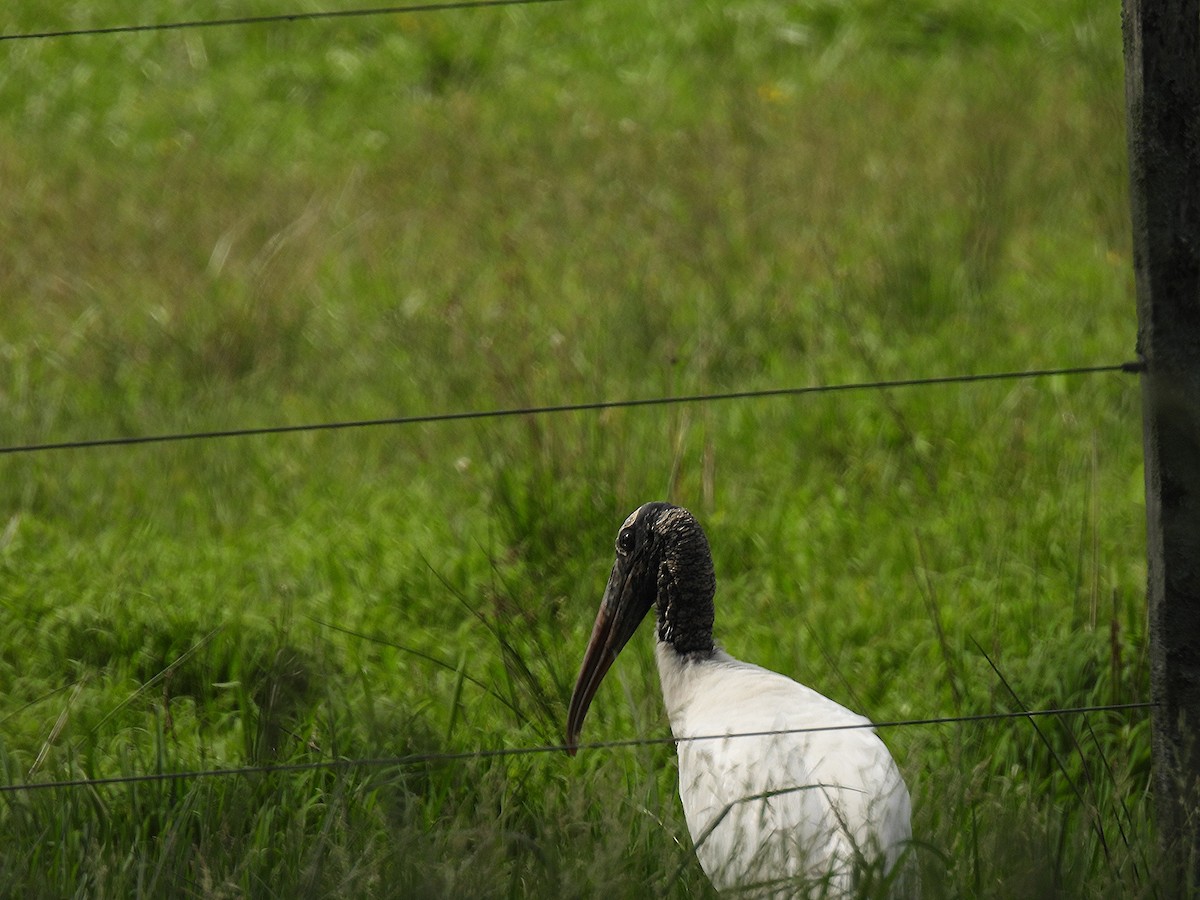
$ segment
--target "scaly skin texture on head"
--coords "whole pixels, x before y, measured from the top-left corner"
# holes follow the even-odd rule
[[[669,507],[660,511],[651,529],[658,546],[656,613],[658,640],[672,647],[677,653],[687,656],[709,656],[713,651],[714,598],[716,582],[709,545],[701,526],[687,510],[679,507]]]

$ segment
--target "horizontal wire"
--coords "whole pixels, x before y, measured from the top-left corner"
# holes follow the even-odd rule
[[[1143,370],[1140,361],[1117,364],[975,374],[969,374],[848,383],[622,400],[585,402],[565,404],[390,417],[384,418],[275,426],[270,426],[51,442],[0,447],[0,455],[229,438],[390,426],[399,426],[547,414],[747,399],[759,399],[850,391],[913,387],[1117,372],[1135,373]]]
[[[0,41],[11,41],[121,34],[219,27],[253,25],[412,13],[430,12],[565,2],[565,0],[452,0],[442,3],[431,3],[331,11],[320,11],[237,17],[221,19],[181,21],[151,24],[108,26],[10,34],[0,34]]]
[[[322,770],[339,771],[364,768],[400,767],[425,763],[451,762],[566,752],[570,750],[601,750],[653,745],[852,730],[927,726],[1107,712],[1141,710],[1154,707],[1154,702],[1144,702],[926,718],[774,730],[693,736],[682,738],[636,738],[568,745],[560,744],[441,753],[424,753],[393,757],[329,760],[301,763],[144,774],[0,785],[0,794],[41,790],[104,786],[258,774],[291,773]]]

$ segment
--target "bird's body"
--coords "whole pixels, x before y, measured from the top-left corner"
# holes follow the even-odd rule
[[[813,690],[775,672],[736,660],[718,649],[709,658],[691,659],[679,655],[667,644],[659,642],[656,653],[666,709],[678,744],[679,787],[687,824],[703,869],[718,890],[759,886],[761,894],[793,893],[802,886],[840,896],[852,890],[855,873],[879,860],[883,871],[891,869],[911,835],[908,793],[896,765],[867,720]],[[745,736],[716,740],[711,737],[725,734]]]
[[[583,718],[608,668],[651,608],[656,611],[656,655],[665,705],[678,748],[680,796],[699,862],[718,890],[736,889],[755,896],[789,895],[844,896],[854,891],[863,873],[889,874],[911,838],[909,795],[896,764],[867,719],[783,675],[732,658],[712,641],[714,578],[710,549],[701,527],[687,510],[664,503],[649,503],[630,515],[617,536],[617,556],[570,703],[567,744],[574,748]]]

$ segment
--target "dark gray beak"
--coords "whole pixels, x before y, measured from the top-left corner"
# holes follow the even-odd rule
[[[645,580],[645,559],[618,559],[608,581],[570,702],[567,721],[566,738],[567,751],[571,756],[575,755],[584,718],[601,682],[616,658],[633,634],[653,603],[653,593],[641,588]]]

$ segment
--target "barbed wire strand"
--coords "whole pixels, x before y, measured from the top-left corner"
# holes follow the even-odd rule
[[[400,426],[498,418],[738,400],[775,398],[839,392],[901,388],[1121,372],[1138,373],[1144,368],[1139,361],[1118,364],[942,376],[699,394],[455,412],[304,424],[237,428],[26,444],[0,447],[0,455],[219,439],[391,426]]]
[[[0,34],[0,41],[38,40],[87,36],[94,36],[237,26],[259,25],[348,18],[358,18],[397,14],[406,14],[567,2],[567,0],[450,0],[443,3],[427,3],[397,6],[304,12],[226,18],[221,19],[181,21],[132,25],[104,26],[8,34]]]
[[[841,725],[693,736],[684,738],[636,738],[584,743],[575,745],[559,744],[453,752],[421,753],[392,757],[323,760],[311,762],[141,774],[0,785],[0,794],[33,791],[264,774],[293,773],[324,770],[337,771],[365,768],[400,767],[423,764],[559,753],[570,750],[608,750],[643,746],[835,731],[932,726],[961,723],[978,723],[1016,719],[1144,710],[1156,705],[1150,701],[1039,710],[1031,710],[858,723]]]

